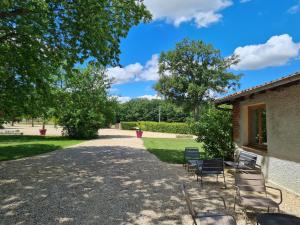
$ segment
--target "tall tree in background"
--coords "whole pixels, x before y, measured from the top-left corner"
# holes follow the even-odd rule
[[[201,106],[212,97],[212,93],[223,93],[238,86],[238,82],[240,77],[228,71],[231,65],[236,64],[239,60],[234,56],[226,58],[221,56],[220,51],[216,49],[212,46],[201,41],[193,41],[185,39],[177,44],[175,50],[161,53],[159,64],[159,73],[160,77],[158,82],[155,86],[155,89],[168,100],[178,105],[182,106],[187,110],[193,112],[195,120],[199,120]]]
[[[23,89],[22,92],[29,91],[33,88],[46,87],[49,82],[49,76],[55,73],[58,68],[62,67],[68,74],[72,74],[72,69],[76,63],[82,63],[86,61],[92,61],[96,64],[103,66],[118,64],[120,51],[120,40],[127,36],[129,29],[133,26],[141,22],[148,22],[152,17],[143,4],[142,0],[80,0],[76,1],[70,0],[66,1],[54,0],[0,0],[0,83],[5,88],[0,90],[0,96],[5,95],[6,98],[0,98],[0,107],[5,106],[7,110],[0,109],[0,110],[8,112],[13,105],[22,101],[11,102],[3,102],[11,96],[8,96],[9,92],[4,93],[8,88]]]

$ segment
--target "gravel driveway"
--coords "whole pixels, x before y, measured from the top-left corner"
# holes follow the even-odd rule
[[[224,196],[226,200],[227,205],[238,220],[239,225],[244,223],[240,208],[237,208],[237,214],[233,210],[234,192],[232,171],[226,171],[227,189],[223,189],[223,182],[216,183],[215,177],[207,178],[202,189],[192,176],[188,176],[181,165],[174,165],[161,162],[153,155],[145,150],[142,141],[134,137],[134,132],[109,129],[100,131],[101,137],[95,140],[84,142],[78,145],[64,150],[60,150],[39,156],[12,161],[0,162],[0,225],[20,224],[24,225],[71,224],[82,224],[117,225],[132,224],[136,225],[151,224],[192,224],[180,191],[180,183],[186,182],[192,197]],[[281,208],[283,212],[300,216],[300,197],[287,192],[283,190],[284,201]],[[217,203],[209,199],[201,202],[195,202],[195,206],[202,208],[216,207]],[[161,135],[148,132],[147,136],[156,137]]]
[[[0,212],[0,224],[99,224],[103,225],[108,224],[182,224],[181,218],[182,210],[185,206],[182,201],[179,186],[181,177],[184,173],[181,165],[170,165],[160,162],[155,156],[144,150],[142,141],[136,138],[128,136],[110,136],[103,136],[99,139],[82,143],[78,146],[30,158],[0,163],[0,190],[1,194],[0,201],[1,205]]]

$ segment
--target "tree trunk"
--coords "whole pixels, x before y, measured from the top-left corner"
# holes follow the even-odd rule
[[[33,117],[31,123],[32,127],[34,127],[34,119]]]
[[[11,121],[11,126],[14,126],[14,120]]]
[[[193,111],[194,120],[197,121],[201,120],[200,119],[200,105],[196,105]]]
[[[55,117],[54,120],[54,128],[57,128],[57,122]]]

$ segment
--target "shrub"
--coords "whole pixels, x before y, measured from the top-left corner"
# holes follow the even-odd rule
[[[190,130],[188,124],[184,123],[171,123],[163,122],[157,123],[159,122],[153,122],[143,121],[139,123],[139,126],[142,130],[147,131],[157,132],[170,133],[186,134],[190,133]]]
[[[186,123],[178,123],[158,122],[146,121],[143,121],[139,122],[121,122],[121,128],[124,130],[132,130],[138,127],[142,130],[145,131],[159,132],[166,133],[173,133],[184,134],[188,134],[190,133],[190,129],[188,124]]]
[[[132,130],[139,126],[138,122],[121,122],[121,129],[124,130]]]
[[[59,92],[57,116],[59,125],[63,126],[63,134],[75,138],[82,138],[86,139],[96,137],[99,129],[106,126],[114,115],[114,101],[108,97],[107,90],[109,87],[109,81],[104,73],[104,70],[100,70],[89,66],[85,71],[76,73],[67,80],[65,88]]]
[[[211,106],[202,116],[199,122],[194,122],[191,127],[193,134],[198,136],[197,140],[200,142],[203,142],[203,146],[206,152],[209,157],[223,157],[226,159],[232,159],[234,152],[235,148],[234,144],[232,140],[232,132],[231,113],[227,111],[222,111],[217,109]]]

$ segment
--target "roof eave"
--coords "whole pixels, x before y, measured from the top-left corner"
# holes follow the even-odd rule
[[[217,105],[226,104],[233,104],[234,102],[243,100],[245,97],[257,94],[265,93],[266,91],[276,89],[284,86],[288,86],[296,84],[300,82],[300,72],[296,72],[296,73],[283,78],[278,80],[272,81],[264,85],[259,86],[256,88],[251,88],[232,95],[227,96],[223,98],[217,99],[213,102]]]

